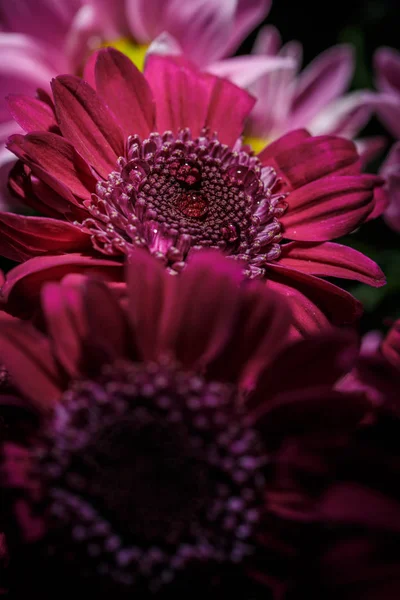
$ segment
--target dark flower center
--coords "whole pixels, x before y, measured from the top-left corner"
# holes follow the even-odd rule
[[[79,561],[80,569],[90,577],[104,575],[121,584],[155,592],[198,565],[233,564],[240,562],[252,552],[254,528],[259,519],[263,503],[265,452],[256,432],[242,424],[243,418],[233,389],[226,385],[207,382],[195,375],[181,372],[172,366],[121,364],[106,368],[100,380],[75,383],[65,395],[49,434],[49,446],[43,461],[48,480],[54,536],[51,542],[54,552],[67,560]]]
[[[126,253],[133,246],[148,247],[153,254],[175,271],[180,271],[191,248],[206,247],[220,248],[229,255],[247,262],[251,276],[262,276],[262,266],[280,256],[281,225],[278,218],[286,208],[283,194],[272,194],[277,177],[273,169],[266,167],[239,142],[232,148],[220,143],[216,136],[205,131],[194,140],[189,130],[181,130],[177,136],[168,131],[161,135],[155,132],[143,141],[136,135],[129,139],[126,157],[119,158],[117,169],[110,174],[107,181],[99,182],[92,198],[86,205],[92,216],[82,224],[91,231],[94,246],[101,251],[110,254]]]

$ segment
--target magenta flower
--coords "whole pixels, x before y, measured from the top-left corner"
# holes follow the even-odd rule
[[[54,102],[49,98],[10,97],[11,112],[28,134],[11,136],[8,147],[21,159],[10,178],[10,186],[22,201],[45,216],[27,217],[4,213],[0,216],[0,251],[10,259],[28,262],[10,274],[2,292],[9,310],[16,312],[18,289],[35,286],[48,275],[54,278],[74,270],[106,267],[110,278],[115,278],[123,257],[136,247],[145,247],[172,272],[181,271],[188,257],[200,247],[216,247],[232,258],[242,261],[249,277],[266,277],[269,285],[291,299],[296,317],[296,328],[302,332],[326,326],[328,320],[341,325],[352,322],[360,313],[360,305],[347,293],[318,276],[353,278],[379,287],[385,280],[377,265],[355,250],[327,241],[352,231],[379,209],[374,194],[382,183],[378,177],[360,174],[359,156],[352,142],[331,136],[312,137],[304,130],[295,131],[271,144],[257,156],[239,140],[244,121],[255,102],[248,94],[227,81],[201,73],[181,58],[149,57],[144,77],[125,56],[113,49],[104,49],[87,65],[86,76],[98,91],[76,76],[58,76],[52,84]]]
[[[212,66],[211,71],[217,75],[230,77],[236,84],[247,88],[258,100],[251,114],[246,130],[247,135],[256,149],[294,129],[305,128],[314,135],[331,134],[354,139],[371,116],[377,95],[367,89],[349,93],[347,92],[354,70],[354,59],[352,46],[346,45],[338,45],[327,50],[315,59],[301,73],[302,47],[299,42],[292,41],[282,46],[279,33],[273,25],[262,29],[256,40],[253,55],[258,56],[289,58],[293,61],[293,68],[277,69],[270,73],[264,73],[258,76],[249,68],[245,72],[241,65],[243,57],[236,57]],[[382,145],[382,140],[376,138],[357,140],[358,148],[364,159],[370,158]]]
[[[183,5],[179,0],[116,0],[110,3],[99,0],[70,0],[61,4],[55,0],[20,0],[16,2],[0,0],[0,86],[4,93],[34,94],[38,87],[48,91],[51,78],[63,73],[79,74],[89,54],[102,46],[113,45],[127,54],[138,66],[143,67],[145,53],[151,43],[156,42],[150,51],[174,53],[182,52],[202,68],[231,54],[246,36],[268,14],[271,0],[191,0]],[[2,96],[0,103],[0,145],[4,143],[9,135],[19,130],[11,119]],[[243,70],[251,66],[258,73],[267,71],[274,66],[274,61],[261,60],[257,57],[250,57]],[[11,156],[5,152],[0,152],[0,186],[4,178],[3,171],[9,171]],[[1,186],[0,207],[15,205]]]
[[[65,278],[61,284],[49,283],[43,288],[40,330],[25,322],[11,319],[0,323],[0,355],[20,392],[43,417],[41,470],[43,491],[50,511],[35,514],[47,527],[41,542],[25,542],[24,562],[17,563],[17,576],[12,584],[16,595],[39,590],[43,598],[54,595],[54,579],[42,575],[52,572],[63,589],[105,593],[127,591],[145,597],[172,592],[177,598],[200,597],[200,591],[218,599],[235,590],[264,598],[268,587],[278,588],[289,575],[276,569],[273,557],[283,549],[274,542],[275,521],[290,513],[293,524],[304,519],[305,511],[312,511],[312,502],[301,503],[306,494],[301,485],[285,496],[285,480],[276,480],[274,457],[296,444],[300,452],[305,441],[320,436],[341,445],[369,407],[361,396],[332,391],[333,386],[357,357],[357,343],[349,333],[336,332],[288,345],[291,315],[285,302],[260,282],[248,282],[238,265],[216,252],[198,252],[180,277],[171,277],[159,263],[143,251],[136,251],[127,270],[127,293],[122,302],[104,283],[84,277]],[[26,519],[19,529],[21,538],[30,534]],[[284,547],[288,563],[293,549]],[[322,459],[318,451],[310,468]],[[46,554],[49,544],[53,549],[52,557]]]

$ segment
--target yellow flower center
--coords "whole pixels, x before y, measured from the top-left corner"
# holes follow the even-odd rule
[[[139,45],[129,38],[124,37],[102,43],[100,47],[112,47],[118,50],[130,58],[131,60],[140,71],[144,71],[145,56],[149,45]]]
[[[244,143],[249,145],[256,154],[257,154],[263,150],[272,140],[271,140],[267,138],[263,138],[244,135]]]

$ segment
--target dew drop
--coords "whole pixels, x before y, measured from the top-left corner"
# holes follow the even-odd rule
[[[224,240],[231,243],[235,242],[239,238],[240,232],[239,227],[235,224],[230,223],[226,225],[224,225],[221,229],[221,233]]]
[[[204,217],[207,213],[209,209],[208,202],[201,193],[197,192],[188,192],[181,194],[176,204],[179,211],[183,213],[186,217],[193,218],[200,218]]]

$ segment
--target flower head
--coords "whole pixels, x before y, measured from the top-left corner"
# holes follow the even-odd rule
[[[280,58],[293,61],[292,68],[277,68],[270,73],[264,72],[257,76],[250,63],[246,75],[240,67],[241,56],[212,66],[211,71],[220,76],[227,76],[234,82],[248,89],[258,100],[250,116],[246,129],[246,134],[256,149],[261,149],[265,144],[294,129],[305,128],[315,135],[332,134],[354,139],[370,119],[379,95],[369,90],[358,90],[354,92],[347,92],[354,70],[354,51],[352,46],[344,44],[330,48],[315,58],[304,70],[300,71],[302,60],[302,45],[296,41],[291,41],[282,46],[280,34],[274,26],[268,26],[261,29],[256,39],[252,55],[258,57]],[[373,156],[382,146],[382,138],[357,139],[358,148],[364,159]]]
[[[73,76],[58,76],[52,83],[54,101],[14,97],[10,99],[11,110],[19,123],[31,134],[11,136],[8,147],[21,159],[9,180],[11,188],[28,204],[46,216],[28,217],[6,214],[0,216],[1,252],[17,261],[53,254],[52,267],[66,269],[65,254],[78,252],[92,255],[94,267],[101,257],[118,261],[136,247],[147,247],[170,271],[180,271],[193,252],[202,247],[216,247],[232,258],[243,261],[249,277],[267,277],[271,284],[291,298],[299,314],[297,328],[304,331],[326,324],[326,312],[334,323],[350,323],[359,313],[359,306],[348,294],[314,275],[355,278],[373,285],[383,285],[383,274],[373,262],[352,249],[325,241],[352,231],[376,209],[374,191],[381,179],[359,173],[359,158],[353,143],[344,139],[327,136],[313,138],[303,130],[290,133],[256,155],[238,139],[254,100],[245,92],[225,80],[201,73],[185,60],[150,56],[144,77],[125,56],[112,49],[101,50],[87,66],[86,77],[96,87],[96,91],[85,81]],[[34,261],[25,273],[40,263]],[[282,239],[294,242],[282,245]],[[8,297],[7,283],[3,292]]]
[[[215,597],[245,583],[274,581],[281,575],[270,572],[268,554],[274,551],[269,522],[285,503],[284,480],[276,481],[273,459],[287,437],[307,439],[324,423],[324,431],[336,440],[347,436],[363,415],[367,405],[361,397],[332,390],[334,383],[358,354],[353,336],[339,332],[287,346],[291,316],[285,303],[259,282],[248,282],[237,265],[212,252],[199,253],[180,277],[172,277],[147,253],[136,252],[128,269],[127,296],[121,299],[101,282],[78,276],[44,286],[42,332],[25,322],[9,321],[0,326],[1,355],[20,391],[44,417],[39,468],[49,513],[41,513],[47,530],[33,550],[34,574],[45,592],[47,584],[42,572],[51,564],[69,574],[64,584],[79,579],[93,591],[103,585],[143,595],[174,592],[180,597],[199,588]],[[32,585],[19,575],[15,584]],[[303,368],[312,361],[316,373]],[[298,488],[297,501],[300,505],[304,493]]]

